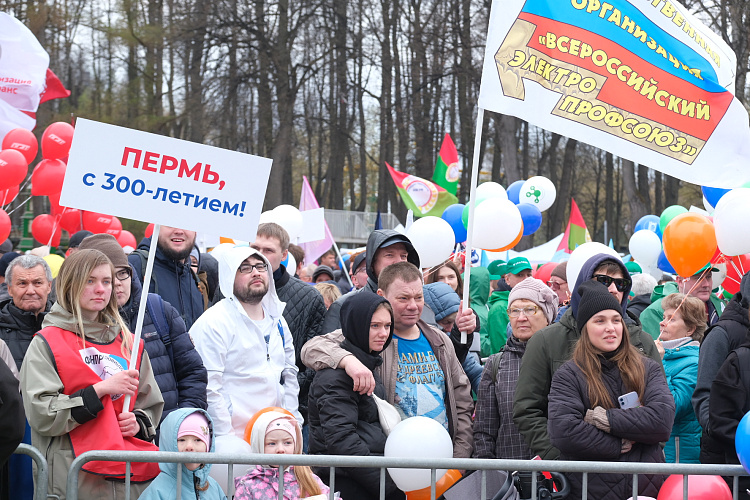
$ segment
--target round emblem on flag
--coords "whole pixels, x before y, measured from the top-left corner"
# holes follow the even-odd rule
[[[455,162],[447,166],[446,175],[446,180],[449,182],[457,182],[459,178],[460,173],[458,163],[459,162]]]
[[[423,179],[409,175],[403,180],[403,186],[407,193],[420,210],[422,214],[429,212],[436,204],[438,196],[437,188],[433,184],[425,182]]]

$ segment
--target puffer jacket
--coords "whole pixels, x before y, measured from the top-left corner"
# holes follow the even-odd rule
[[[668,388],[660,365],[648,358],[643,358],[646,380],[641,407],[628,409],[613,408],[606,411],[611,431],[605,432],[584,421],[587,410],[593,409],[588,396],[588,384],[582,371],[573,361],[566,362],[554,375],[549,396],[549,434],[552,444],[560,450],[560,458],[566,460],[582,460],[651,463],[664,463],[664,456],[659,442],[668,440],[671,431],[675,408],[674,402]],[[588,474],[588,497],[600,500],[620,500],[632,496],[632,474],[593,474]],[[617,404],[617,397],[630,391],[626,388],[617,365],[601,356],[601,377],[613,403]],[[661,475],[638,475],[639,495],[656,497],[662,484],[666,477]],[[568,498],[580,498],[582,489],[582,474],[568,473],[572,491]],[[634,441],[631,451],[621,453],[622,439]]]
[[[211,467],[210,463],[203,464],[192,472],[183,464],[165,462],[159,464],[161,472],[141,495],[138,500],[175,500],[178,467],[182,468],[181,475],[181,496],[179,500],[226,500],[226,496],[217,482],[209,476]],[[208,452],[215,452],[215,447],[212,420],[206,411],[200,409],[182,408],[171,413],[168,419],[164,419],[161,430],[160,451],[167,452],[178,452],[178,434],[181,423],[192,413],[199,412],[208,420],[209,424],[210,447]],[[208,489],[204,491],[197,489],[204,486],[208,483]]]
[[[8,346],[13,356],[17,370],[20,370],[25,355],[31,341],[34,336],[40,329],[47,312],[52,306],[52,302],[48,301],[45,311],[37,315],[20,309],[14,304],[12,299],[9,299],[4,302],[0,303],[0,337]]]
[[[488,356],[500,352],[507,341],[507,333],[509,322],[507,311],[510,291],[494,291],[489,298],[488,330],[486,337],[482,339],[482,356]]]
[[[579,274],[576,285],[571,293],[571,303],[559,322],[553,324],[535,333],[527,343],[526,351],[523,358],[514,400],[514,422],[535,455],[539,455],[544,459],[557,459],[560,453],[550,442],[547,429],[547,407],[551,381],[554,374],[561,366],[571,358],[576,343],[580,337],[575,317],[580,299],[577,289],[583,281],[589,281],[599,264],[605,260],[612,260],[611,256],[604,254],[598,254],[587,261]],[[622,301],[623,313],[631,342],[638,350],[661,366],[661,358],[650,335],[642,331],[638,319],[628,315],[626,308],[629,290],[625,290]],[[623,275],[627,276],[627,270],[620,261]]]
[[[676,438],[679,438],[679,463],[699,463],[701,429],[692,406],[691,400],[697,381],[699,354],[700,344],[687,338],[663,342],[665,353],[663,359],[663,364],[669,389],[674,399],[676,408],[674,423],[672,433],[665,449],[666,461],[670,463],[676,463]]]
[[[150,294],[161,300],[166,323],[169,328],[169,335],[163,338],[158,333],[147,307],[145,311],[141,335],[150,359],[153,371],[164,400],[163,419],[176,408],[192,408],[207,409],[206,389],[207,383],[207,373],[200,356],[195,349],[184,322],[175,308],[155,294]],[[142,289],[139,278],[134,274],[131,280],[131,292],[129,301],[120,308],[120,314],[130,330],[135,331]],[[171,343],[171,349],[174,359],[170,355],[170,350],[164,342]]]
[[[188,330],[204,311],[203,297],[197,285],[197,280],[188,264],[181,262],[177,262],[168,258],[157,245],[149,291],[159,295],[179,312]],[[141,256],[135,252],[128,255],[128,261],[134,269],[139,280],[143,283],[142,266]],[[138,249],[148,252],[150,248],[151,238],[144,238],[139,244]]]
[[[489,271],[483,267],[471,267],[470,292],[470,306],[477,317],[478,329],[480,336],[479,345],[479,349],[483,357],[485,351],[484,346],[488,341],[491,327],[489,318],[490,306],[488,302],[490,295],[490,284]],[[454,342],[454,347],[457,347],[457,353],[460,349]]]
[[[298,369],[299,397],[299,412],[307,422],[307,403],[309,388],[315,373],[301,362],[301,348],[309,339],[321,334],[321,329],[326,312],[325,304],[321,295],[313,286],[289,275],[284,265],[280,266],[273,274],[277,293],[280,300],[286,303],[283,313],[292,335],[295,349],[295,358]]]

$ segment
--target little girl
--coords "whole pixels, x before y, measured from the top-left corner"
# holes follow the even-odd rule
[[[302,437],[298,422],[293,418],[280,412],[268,412],[260,415],[253,426],[250,441],[252,453],[279,454],[301,454]],[[235,479],[235,500],[277,500],[279,487],[279,469],[270,465],[266,466],[258,465],[242,477]],[[328,487],[306,466],[289,466],[284,472],[284,500],[297,500],[328,493]]]
[[[177,484],[177,468],[182,466],[181,481],[181,500],[228,500],[216,481],[209,476],[211,464],[191,463],[159,463],[161,472],[139,498],[143,500],[174,500]],[[161,424],[160,451],[175,452],[214,452],[214,447],[212,422],[207,412],[201,409],[181,408],[170,413]]]

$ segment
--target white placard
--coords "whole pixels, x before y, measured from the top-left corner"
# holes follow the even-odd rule
[[[111,215],[253,241],[255,236],[272,164],[270,159],[78,118],[72,144],[60,201],[61,205]]]
[[[306,210],[300,212],[302,216],[304,223],[302,231],[296,243],[298,244],[323,240],[325,237],[325,225],[324,208],[320,208],[316,209]]]

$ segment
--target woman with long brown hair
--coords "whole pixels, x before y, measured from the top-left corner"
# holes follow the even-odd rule
[[[675,406],[662,369],[656,362],[644,356],[630,343],[628,329],[624,326],[621,304],[602,284],[596,281],[582,283],[578,290],[581,297],[576,320],[581,335],[575,347],[572,359],[560,367],[553,376],[549,395],[548,426],[551,443],[561,451],[560,459],[575,460],[650,462],[664,463],[666,459],[659,443],[669,439],[675,412]],[[588,497],[605,500],[626,498],[632,495],[632,475],[614,474],[588,474]],[[656,497],[665,477],[656,475],[638,475],[639,495]],[[572,498],[580,498],[583,487],[581,474],[569,474]]]
[[[154,428],[160,419],[163,403],[148,357],[140,344],[138,360],[135,367],[128,366],[134,338],[120,317],[114,290],[115,270],[110,260],[101,251],[88,249],[76,252],[62,263],[56,282],[57,301],[46,316],[41,330],[31,342],[22,366],[20,378],[25,410],[32,432],[32,443],[38,450],[44,450],[49,466],[49,493],[65,499],[68,469],[74,458],[87,450],[158,450],[150,441],[155,437]],[[79,499],[105,499],[124,498],[125,462],[89,462],[83,466],[79,478]],[[131,497],[136,498],[159,472],[158,463],[132,463],[131,468]],[[125,395],[132,396],[129,407],[123,411]]]
[[[459,296],[463,296],[463,280],[461,275],[461,271],[457,264],[453,261],[447,261],[440,266],[430,269],[425,278],[425,284],[429,284],[437,282],[443,282],[449,285]]]

